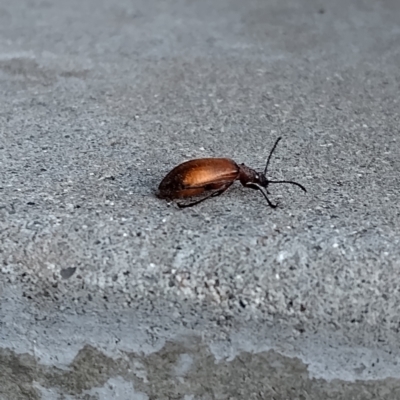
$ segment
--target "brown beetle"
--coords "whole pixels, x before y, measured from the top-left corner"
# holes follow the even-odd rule
[[[168,199],[186,198],[199,195],[206,192],[210,192],[207,196],[191,203],[177,203],[180,208],[193,206],[202,202],[209,198],[218,196],[225,192],[236,180],[240,180],[241,184],[245,187],[260,190],[267,201],[270,207],[274,208],[278,205],[271,203],[267,196],[268,192],[266,187],[271,183],[286,183],[295,185],[299,187],[306,193],[306,189],[300,184],[292,181],[276,181],[268,180],[266,176],[267,171],[271,157],[275,149],[281,138],[279,137],[276,141],[269,155],[264,172],[265,173],[259,173],[243,164],[239,164],[228,158],[207,158],[190,160],[179,165],[172,169],[160,183],[157,195],[159,198]]]

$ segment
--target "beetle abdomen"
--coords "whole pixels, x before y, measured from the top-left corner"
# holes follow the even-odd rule
[[[240,170],[238,166],[233,160],[226,158],[206,158],[187,161],[179,165],[169,172],[159,185],[159,190],[158,197],[165,198],[181,198],[194,196],[209,190],[217,189],[227,182],[232,182],[238,178]]]

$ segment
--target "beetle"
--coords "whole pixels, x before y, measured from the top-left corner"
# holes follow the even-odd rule
[[[284,180],[277,181],[269,180],[266,175],[271,158],[281,138],[280,136],[276,141],[270,153],[263,173],[258,172],[242,163],[238,164],[230,158],[209,158],[195,159],[184,162],[174,168],[164,177],[159,186],[157,195],[159,198],[172,200],[192,197],[207,193],[205,197],[199,200],[189,203],[177,203],[180,208],[190,207],[200,203],[212,197],[218,196],[222,194],[237,180],[245,187],[261,191],[267,202],[270,207],[276,208],[279,204],[273,204],[268,198],[267,194],[269,194],[267,188],[269,184],[284,183],[295,185],[307,192],[304,186],[296,182]]]

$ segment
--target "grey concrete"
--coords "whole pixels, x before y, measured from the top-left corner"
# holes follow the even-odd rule
[[[0,399],[8,399],[391,399],[400,398],[400,275],[400,143],[399,128],[400,2],[393,1],[252,0],[188,1],[90,0],[84,1],[0,0],[0,278],[1,290],[0,349]],[[190,157],[225,156],[261,170],[273,142],[280,133],[284,137],[271,164],[270,177],[297,180],[308,188],[307,196],[295,187],[270,186],[271,200],[281,202],[278,210],[269,209],[260,194],[235,185],[225,195],[184,211],[153,196],[158,183],[172,167]]]

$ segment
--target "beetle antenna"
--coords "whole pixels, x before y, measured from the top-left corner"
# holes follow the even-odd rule
[[[272,181],[268,180],[268,184],[273,183],[286,183],[298,186],[299,187],[305,192],[307,192],[307,189],[306,191],[305,187],[298,183],[293,181]]]
[[[276,141],[269,155],[264,172],[265,177],[267,173],[267,172],[271,157],[276,148],[278,144],[281,139],[281,137],[279,137]]]

